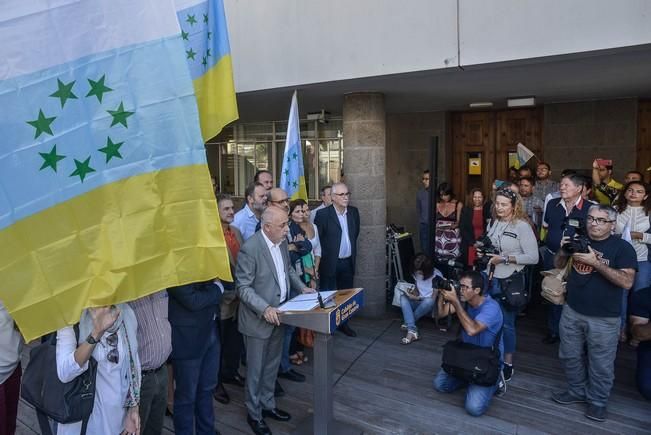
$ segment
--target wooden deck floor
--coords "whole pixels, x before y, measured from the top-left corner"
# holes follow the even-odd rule
[[[549,399],[551,391],[563,388],[564,378],[557,356],[557,346],[542,345],[540,341],[543,334],[544,314],[539,308],[518,321],[518,340],[514,376],[504,397],[494,399],[488,412],[480,418],[468,417],[463,408],[463,394],[459,392],[448,395],[438,393],[432,389],[432,380],[440,364],[441,346],[454,334],[440,332],[428,318],[421,321],[422,340],[407,346],[401,345],[400,317],[397,311],[380,320],[354,319],[352,325],[359,335],[352,339],[336,333],[334,405],[336,419],[356,425],[368,434],[491,434],[495,433],[518,434],[634,434],[651,433],[651,403],[644,400],[634,388],[635,352],[627,346],[620,346],[616,368],[616,380],[609,405],[610,419],[604,423],[597,423],[585,418],[583,405],[559,406]],[[297,369],[307,376],[306,383],[296,383],[280,380],[288,394],[277,401],[278,406],[292,413],[292,420],[286,424],[267,420],[274,434],[290,434],[298,422],[311,413],[312,393],[312,371],[310,362]],[[228,385],[227,389],[231,397],[231,403],[227,405],[215,404],[218,429],[225,435],[251,433],[246,423],[246,411],[243,404],[243,389]],[[39,433],[33,410],[21,401],[19,412],[19,435]],[[173,434],[173,428],[171,420],[167,419],[164,434]]]

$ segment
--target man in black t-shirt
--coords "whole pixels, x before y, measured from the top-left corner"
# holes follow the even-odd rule
[[[640,342],[637,348],[637,360],[636,381],[638,390],[647,400],[651,400],[651,322],[648,321],[651,319],[651,287],[647,287],[633,293],[630,306],[630,317],[631,333],[634,339]]]
[[[620,328],[620,315],[622,300],[622,290],[632,287],[637,267],[637,258],[634,250],[628,242],[611,235],[615,227],[616,213],[609,205],[591,205],[586,218],[587,232],[590,245],[587,253],[572,253],[572,263],[566,286],[567,297],[560,321],[560,338],[559,357],[563,363],[568,384],[567,391],[552,394],[552,399],[558,403],[565,404],[587,402],[588,408],[585,415],[592,420],[605,421],[607,416],[606,406],[614,379],[614,365]],[[565,236],[561,241],[561,248],[555,256],[556,267],[563,268],[570,258],[563,247],[569,240]]]

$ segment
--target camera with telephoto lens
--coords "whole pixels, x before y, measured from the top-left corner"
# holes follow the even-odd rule
[[[485,270],[491,258],[489,255],[494,254],[499,255],[500,253],[498,248],[494,246],[491,240],[488,236],[484,234],[477,239],[475,243],[476,249],[478,254],[481,254],[481,256],[478,255],[475,260],[474,263],[475,270]]]
[[[562,229],[563,231],[563,236],[565,236],[568,230],[573,229],[574,234],[570,237],[568,242],[561,246],[562,251],[569,255],[576,253],[588,253],[590,242],[587,233],[584,220],[580,219],[566,217],[563,223]]]
[[[458,297],[460,297],[460,281],[453,279],[447,279],[440,277],[436,277],[433,281],[434,288],[440,289],[448,291],[455,291]]]

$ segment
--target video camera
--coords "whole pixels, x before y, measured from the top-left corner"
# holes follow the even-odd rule
[[[561,246],[563,252],[569,255],[576,253],[588,253],[589,249],[590,241],[588,237],[584,220],[575,218],[566,217],[562,225],[563,235],[564,237],[569,230],[573,229],[573,234],[567,243]]]
[[[489,255],[492,254],[498,254],[500,253],[498,248],[494,246],[491,240],[488,236],[484,234],[477,239],[475,244],[478,254],[482,255],[477,257],[474,262],[475,270],[481,271],[486,269],[491,258]]]

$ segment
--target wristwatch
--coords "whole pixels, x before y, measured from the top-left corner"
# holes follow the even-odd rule
[[[509,265],[509,256],[507,255],[503,256],[502,257],[502,258],[504,262],[505,265]]]
[[[90,333],[86,339],[86,342],[89,344],[94,345],[100,342],[96,339],[92,336],[92,333]]]

